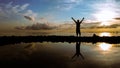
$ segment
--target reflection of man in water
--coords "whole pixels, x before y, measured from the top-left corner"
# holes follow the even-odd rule
[[[72,58],[72,60],[75,56],[79,57],[79,54],[82,58],[83,60],[84,58],[84,57],[80,52],[80,46],[81,42],[76,42],[76,52]]]
[[[81,36],[80,27],[80,25],[84,19],[84,16],[81,21],[77,20],[77,21],[72,17],[71,16],[72,20],[76,23],[76,35],[79,36],[77,35]]]

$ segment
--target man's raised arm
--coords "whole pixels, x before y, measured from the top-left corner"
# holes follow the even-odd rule
[[[72,17],[71,18],[76,24],[76,20]]]
[[[84,19],[84,16],[80,22],[81,24]]]

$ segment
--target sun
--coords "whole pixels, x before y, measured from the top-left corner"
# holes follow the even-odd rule
[[[103,8],[99,10],[99,11],[95,13],[95,18],[99,21],[101,22],[100,26],[108,26],[112,24],[110,21],[111,20],[116,17],[116,12],[112,10],[115,10],[111,8],[104,8],[103,6]]]
[[[112,24],[110,22],[102,21],[100,25],[101,26],[110,26]]]
[[[107,32],[103,32],[98,35],[100,36],[102,37],[103,36],[111,36],[111,34]]]

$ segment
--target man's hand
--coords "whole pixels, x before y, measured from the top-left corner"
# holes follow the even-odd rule
[[[72,17],[71,17],[72,19],[74,18]]]
[[[83,18],[84,20],[84,17]]]

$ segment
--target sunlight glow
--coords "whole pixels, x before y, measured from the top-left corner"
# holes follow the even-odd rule
[[[109,8],[106,6],[99,9],[99,11],[95,13],[95,18],[102,23],[100,24],[100,26],[108,26],[111,25],[113,23],[109,22],[110,20],[113,20],[113,18],[115,18],[116,17],[116,12],[114,11],[114,8],[111,7]],[[106,8],[105,8],[106,7]]]
[[[109,49],[113,46],[110,44],[104,43],[100,43],[102,44],[99,44],[99,47],[104,51],[110,50]]]
[[[111,36],[111,34],[107,32],[102,32],[104,33],[101,33],[98,35],[102,37],[103,36]]]
[[[106,21],[102,21],[100,25],[101,26],[110,26],[111,24],[111,23]]]

